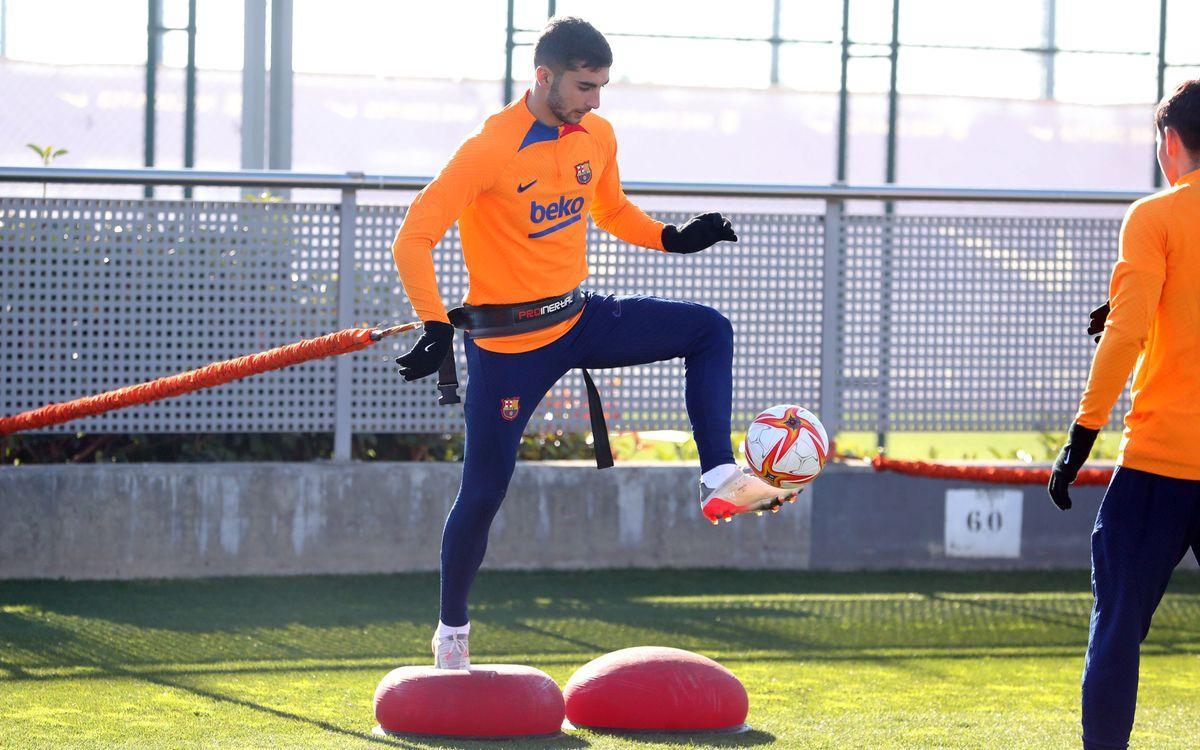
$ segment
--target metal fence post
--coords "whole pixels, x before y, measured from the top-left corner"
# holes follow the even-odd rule
[[[503,85],[503,102],[505,106],[512,101],[514,85],[513,66],[513,58],[515,45],[514,40],[515,29],[514,20],[514,0],[508,0],[507,7],[507,19],[505,53],[505,71]]]
[[[843,217],[845,209],[845,202],[836,198],[825,202],[822,287],[820,390],[820,417],[830,440],[834,440],[841,426],[842,420],[840,347],[843,249]]]
[[[183,166],[190,169],[195,165],[196,117],[196,97],[197,69],[196,62],[197,4],[196,0],[188,0],[188,23],[186,28],[187,40],[187,61],[185,71],[184,153]],[[193,188],[185,185],[183,193],[185,199],[193,198]]]
[[[146,167],[154,167],[155,161],[157,70],[160,61],[162,49],[162,0],[148,0],[147,51],[147,63],[145,81],[144,144],[144,163]],[[150,184],[145,184],[143,191],[146,198],[154,198],[154,187]]]
[[[1161,102],[1165,94],[1166,56],[1167,22],[1168,0],[1161,0],[1160,5],[1159,28],[1159,41],[1157,55],[1157,96],[1155,103]],[[1155,150],[1155,155],[1152,159],[1152,175],[1153,185],[1156,190],[1163,186],[1163,176],[1159,167]]]
[[[355,272],[356,190],[343,188],[339,214],[337,329],[342,330],[354,326],[355,296]],[[335,358],[335,407],[333,460],[338,461],[348,461],[351,457],[351,392],[352,360],[348,354]]]
[[[772,23],[772,34],[769,40],[771,46],[770,67],[770,76],[769,80],[771,85],[775,86],[779,84],[779,73],[780,51],[782,41],[780,36],[781,28],[781,4],[782,0],[774,0],[773,4]]]
[[[880,250],[880,278],[878,326],[879,330],[879,371],[877,381],[876,448],[881,452],[887,451],[888,435],[891,430],[891,388],[892,330],[893,261],[895,245],[896,215],[893,202],[887,201],[883,216],[884,222]]]

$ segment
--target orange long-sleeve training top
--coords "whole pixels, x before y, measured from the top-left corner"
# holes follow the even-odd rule
[[[577,125],[547,126],[536,119],[522,97],[489,118],[467,138],[436,178],[415,197],[392,245],[393,254],[403,286],[419,319],[448,321],[436,279],[431,250],[457,218],[469,284],[465,302],[474,305],[521,303],[563,294],[578,286],[589,274],[586,256],[587,215],[599,228],[632,244],[660,250],[663,226],[630,202],[622,190],[617,166],[615,134],[609,122],[591,112]],[[542,330],[511,336],[480,339],[475,343],[488,350],[507,353],[528,351],[550,343],[569,331],[577,316]]]
[[[1095,353],[1076,421],[1086,428],[1101,429],[1133,369],[1132,406],[1126,417],[1118,464],[1173,478],[1200,480],[1200,453],[1195,448],[1195,430],[1200,421],[1200,199],[1200,169],[1182,176],[1172,188],[1135,202],[1127,213],[1121,230],[1119,255],[1110,282],[1110,311],[1101,341]]]

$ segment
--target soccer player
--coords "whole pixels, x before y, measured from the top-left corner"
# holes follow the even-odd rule
[[[1089,750],[1126,748],[1134,720],[1140,647],[1173,571],[1190,547],[1200,560],[1200,455],[1194,450],[1193,435],[1200,416],[1200,258],[1200,79],[1183,83],[1159,104],[1155,113],[1158,163],[1172,187],[1133,203],[1121,228],[1119,255],[1110,279],[1110,307],[1081,402],[1067,442],[1055,462],[1047,492],[1060,510],[1072,507],[1068,491],[1133,370],[1132,398],[1115,471],[1103,499],[1091,538],[1094,603],[1082,683],[1083,746]]]
[[[490,117],[468,137],[433,181],[415,197],[394,242],[393,254],[407,297],[425,326],[413,349],[396,360],[407,382],[438,372],[451,349],[454,327],[463,328],[468,371],[465,405],[465,452],[460,490],[447,518],[442,537],[440,618],[432,644],[437,668],[469,667],[467,594],[484,556],[490,525],[504,498],[514,467],[522,431],[545,393],[570,369],[630,366],[681,357],[686,361],[685,398],[701,462],[701,510],[710,520],[778,506],[796,493],[771,487],[734,463],[730,440],[733,334],[730,322],[715,309],[694,303],[643,296],[619,297],[579,291],[587,276],[586,219],[630,244],[673,253],[693,253],[737,238],[729,222],[716,212],[700,215],[678,227],[653,220],[628,200],[621,187],[613,126],[595,114],[613,59],[607,40],[587,22],[570,16],[551,19],[534,47],[535,81],[527,93]],[[457,218],[470,285],[463,307],[448,315],[439,293],[430,251]]]

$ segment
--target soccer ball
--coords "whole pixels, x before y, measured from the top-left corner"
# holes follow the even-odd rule
[[[829,453],[829,441],[824,427],[816,416],[802,407],[784,404],[771,407],[760,413],[749,426],[743,446],[743,451],[754,474],[773,486],[785,489],[799,489],[813,481],[824,467]]]

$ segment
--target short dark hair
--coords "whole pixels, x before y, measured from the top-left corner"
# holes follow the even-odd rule
[[[1193,153],[1200,153],[1200,79],[1182,82],[1172,93],[1165,97],[1155,110],[1155,126],[1160,131],[1169,126],[1178,133],[1186,149]]]
[[[612,51],[604,36],[591,24],[577,17],[562,16],[552,18],[537,40],[534,51],[534,62],[536,66],[545,66],[556,72],[586,68],[594,70],[612,66]]]

